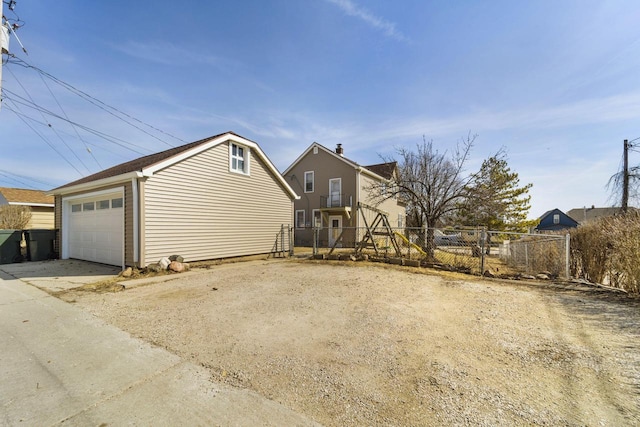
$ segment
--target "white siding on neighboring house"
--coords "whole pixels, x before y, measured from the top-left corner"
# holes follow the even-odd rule
[[[144,243],[143,263],[147,264],[173,254],[180,254],[188,261],[222,258],[270,252],[282,224],[289,225],[292,220],[292,201],[289,195],[252,150],[250,154],[250,176],[229,172],[229,144],[222,143],[156,173],[145,182],[144,213],[142,236]]]
[[[31,210],[31,218],[27,227],[29,229],[54,229],[54,207],[47,207],[33,206],[29,209]]]
[[[387,213],[390,224],[393,227],[397,227],[400,221],[400,217],[404,218],[405,214],[405,208],[397,204],[397,199],[393,198],[389,198],[381,202],[379,197],[383,191],[389,192],[390,188],[386,185],[383,185],[378,181],[365,174],[360,174],[360,194],[361,202],[368,205],[373,206]],[[370,224],[375,217],[375,213],[369,211],[365,213]],[[364,224],[360,224],[360,226],[364,226]]]

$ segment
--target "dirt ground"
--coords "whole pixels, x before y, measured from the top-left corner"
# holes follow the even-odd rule
[[[215,266],[196,274],[113,293],[71,292],[61,296],[134,335],[209,368],[213,380],[253,390],[329,426],[364,425],[636,425],[640,423],[640,302],[608,292],[551,284],[532,285],[436,275],[428,270],[362,263],[297,261],[253,261]]]

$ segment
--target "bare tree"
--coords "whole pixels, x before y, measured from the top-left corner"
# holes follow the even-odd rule
[[[418,144],[415,151],[402,148],[398,149],[398,175],[392,184],[392,191],[387,193],[387,197],[396,196],[407,203],[408,225],[415,227],[426,228],[426,238],[422,245],[425,251],[433,258],[434,252],[434,229],[438,224],[439,220],[453,213],[458,207],[457,202],[465,196],[465,187],[469,179],[463,176],[465,166],[477,135],[469,135],[464,139],[460,140],[452,152],[439,152],[434,146],[433,141],[428,141],[423,137],[423,144]]]
[[[26,228],[32,216],[30,208],[26,206],[14,205],[4,205],[0,207],[0,229],[22,229]]]

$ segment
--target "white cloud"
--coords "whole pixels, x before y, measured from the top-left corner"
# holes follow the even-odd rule
[[[336,5],[346,14],[360,19],[372,27],[383,32],[386,35],[400,41],[408,41],[409,39],[401,32],[396,28],[396,24],[388,21],[380,17],[376,16],[364,8],[357,5],[352,0],[327,0],[327,1]]]
[[[148,42],[129,41],[121,44],[110,44],[109,46],[115,50],[135,58],[164,65],[182,65],[203,64],[221,68],[234,61],[209,54],[201,50],[189,50],[174,44],[154,41]]]

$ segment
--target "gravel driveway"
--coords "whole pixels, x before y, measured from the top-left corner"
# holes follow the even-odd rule
[[[214,380],[257,392],[326,425],[639,425],[640,421],[640,304],[635,300],[605,292],[568,286],[532,285],[484,280],[461,276],[436,276],[424,270],[363,263],[296,261],[253,261],[215,266],[198,274],[112,293],[69,292],[61,296],[134,335],[207,367]]]

